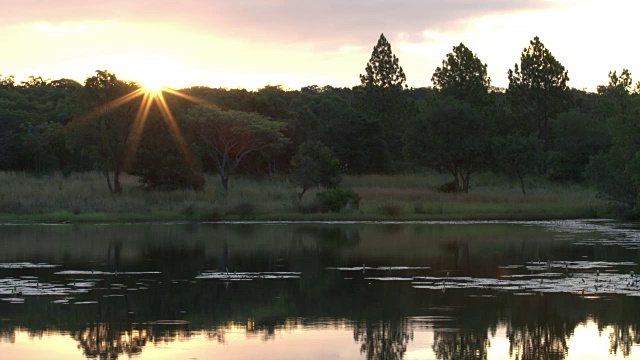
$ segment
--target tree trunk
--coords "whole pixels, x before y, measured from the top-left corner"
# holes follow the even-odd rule
[[[518,177],[520,181],[522,194],[525,195],[526,195],[524,180],[521,172],[517,172]]]
[[[463,174],[461,175],[463,182],[463,188],[462,190],[466,193],[468,193],[469,189],[470,175],[470,173],[465,174],[467,175]]]
[[[456,193],[462,192],[461,191],[461,190],[459,178],[457,172],[455,172],[453,173],[454,179],[454,181]]]
[[[112,186],[108,168],[105,168],[104,172],[103,170],[103,175],[105,176],[107,183],[109,189],[112,194],[114,191],[113,187]]]
[[[303,186],[302,191],[299,195],[299,200],[301,201],[303,197],[303,196],[307,190],[307,189],[308,188],[304,187]]]
[[[220,174],[221,180],[221,182],[223,187],[225,191],[228,191],[228,187],[229,175],[225,175],[223,171],[222,170]]]
[[[121,194],[123,191],[122,186],[120,182],[120,175],[121,171],[119,162],[117,161],[115,162],[114,171],[114,187],[113,192],[117,194]]]

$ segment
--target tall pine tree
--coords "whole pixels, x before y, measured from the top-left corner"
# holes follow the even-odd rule
[[[365,88],[369,88],[373,87],[385,89],[394,88],[406,89],[406,77],[401,66],[399,64],[398,58],[392,53],[391,46],[384,35],[385,34],[381,34],[376,46],[374,46],[371,57],[365,69],[366,74],[360,74],[361,83]]]
[[[568,74],[563,65],[559,62],[536,36],[522,52],[519,66],[515,63],[515,69],[508,72],[509,84],[508,92],[512,101],[513,108],[518,112],[524,125],[531,122],[536,127],[531,130],[536,131],[543,145],[544,155],[548,152],[552,145],[551,143],[552,137],[551,120],[556,118],[558,114],[568,110],[572,104],[572,95],[568,89],[566,84],[569,79]],[[543,172],[546,173],[546,159],[543,155]]]
[[[445,96],[450,96],[467,102],[475,106],[483,106],[488,100],[488,94],[490,83],[490,79],[487,74],[487,66],[469,49],[464,44],[460,43],[460,45],[453,47],[452,53],[447,54],[446,59],[442,61],[442,67],[437,67],[431,79],[436,89]]]
[[[402,159],[402,136],[406,123],[406,119],[411,110],[406,98],[406,77],[397,57],[393,54],[390,44],[382,33],[365,68],[365,74],[360,74],[361,84],[358,93],[358,104],[360,111],[366,118],[369,123],[368,129],[381,129],[385,147],[381,153],[386,159],[384,168],[376,169],[374,171],[385,172],[397,170]],[[376,137],[376,134],[367,134],[371,137]],[[382,126],[373,126],[378,123]]]

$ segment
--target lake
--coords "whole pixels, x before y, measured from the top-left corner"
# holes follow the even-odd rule
[[[5,359],[215,359],[563,359],[640,358],[640,228],[637,224],[591,220],[537,222],[316,223],[26,225],[0,224],[0,358]]]

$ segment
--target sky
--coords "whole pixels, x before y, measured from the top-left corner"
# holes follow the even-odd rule
[[[597,85],[606,84],[608,71],[627,68],[640,74],[640,48],[633,39],[638,32],[633,16],[640,13],[640,1],[633,0],[278,0],[0,0],[0,75],[14,75],[19,82],[31,75],[54,79],[69,78],[82,82],[97,70],[109,69],[123,79],[176,88],[199,86],[257,89],[269,84],[295,89],[310,85],[344,87],[356,86],[380,34],[384,33],[405,72],[409,87],[430,86],[433,72],[455,45],[464,43],[487,65],[493,86],[508,87],[507,72],[518,62],[522,51],[536,35],[569,72],[569,86],[594,92]]]

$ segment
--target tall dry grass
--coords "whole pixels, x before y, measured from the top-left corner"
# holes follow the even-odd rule
[[[57,174],[49,176],[37,177],[20,173],[0,172],[0,214],[32,216],[43,219],[59,220],[80,217],[86,220],[106,218],[149,220],[180,219],[210,220],[233,219],[277,219],[281,220],[310,219],[342,220],[389,219],[407,220],[432,219],[528,219],[598,217],[608,216],[606,203],[596,198],[592,190],[584,186],[552,183],[540,178],[528,179],[527,196],[522,196],[517,182],[487,174],[481,174],[472,179],[470,194],[450,194],[438,192],[435,188],[451,179],[447,175],[437,174],[415,175],[383,175],[345,176],[342,185],[354,189],[362,198],[359,209],[346,211],[341,214],[301,214],[300,210],[314,201],[316,190],[308,191],[301,203],[297,201],[297,189],[282,176],[253,179],[237,177],[231,179],[229,192],[224,191],[217,176],[206,176],[207,185],[204,191],[176,191],[172,192],[146,191],[140,187],[135,177],[123,175],[124,194],[114,195],[109,192],[104,177],[98,173],[74,174],[68,177]]]

